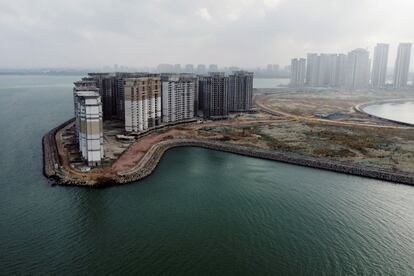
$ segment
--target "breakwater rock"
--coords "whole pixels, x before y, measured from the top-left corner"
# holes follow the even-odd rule
[[[269,150],[259,149],[231,144],[219,141],[209,141],[193,139],[176,139],[161,142],[153,146],[146,154],[142,160],[133,168],[127,171],[118,173],[118,183],[126,183],[139,180],[151,174],[158,164],[163,154],[169,149],[177,147],[198,147],[232,153],[247,156],[288,163],[303,166],[349,174],[399,183],[414,185],[414,174],[402,173],[397,173],[385,171],[381,171],[377,168],[363,167],[342,162],[313,157],[304,156],[291,153],[281,152]]]
[[[171,139],[160,142],[152,146],[135,166],[125,171],[120,171],[110,175],[106,175],[94,180],[85,180],[81,178],[75,178],[61,166],[61,161],[59,158],[55,137],[57,131],[66,126],[73,121],[73,119],[66,122],[54,129],[44,136],[43,141],[44,169],[44,175],[55,180],[57,184],[82,186],[99,187],[123,184],[138,181],[150,175],[156,168],[165,152],[172,148],[181,147],[197,147],[237,154],[252,157],[265,159],[314,168],[349,174],[398,183],[414,185],[414,174],[410,173],[383,171],[378,168],[372,167],[368,167],[350,163],[330,160],[329,159],[299,155],[294,153],[275,151],[237,145],[220,141],[193,139]]]

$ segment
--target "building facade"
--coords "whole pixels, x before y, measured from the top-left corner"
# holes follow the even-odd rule
[[[305,83],[306,73],[306,59],[301,58],[301,59],[296,58],[291,60],[291,75],[290,86],[294,88],[303,88]]]
[[[347,59],[346,82],[346,88],[353,90],[364,89],[369,87],[370,71],[370,64],[369,53],[367,50],[359,48],[352,51],[348,53]]]
[[[209,119],[217,119],[226,118],[229,114],[228,92],[229,90],[229,78],[223,73],[211,73],[207,76],[201,76],[199,80],[199,107],[203,113],[203,117]]]
[[[318,54],[314,53],[309,53],[307,56],[307,61],[306,78],[306,82],[307,86],[315,87],[318,86],[319,74],[319,58]]]
[[[246,112],[252,109],[253,88],[253,81],[254,75],[252,72],[242,71],[236,71],[229,75],[229,112]]]
[[[313,53],[308,54],[306,73],[306,85],[310,87],[342,87],[345,85],[346,71],[346,65],[347,59],[346,55],[342,54],[326,54],[322,53],[320,55]]]
[[[103,129],[102,106],[101,97],[98,89],[90,82],[76,82],[74,90],[74,108],[76,129],[76,133],[79,143],[79,148],[83,159],[87,162],[88,166],[95,167],[101,165],[104,157],[103,136]]]
[[[162,89],[161,93],[162,111],[161,109],[162,118],[162,122],[165,123],[177,122],[194,118],[195,114],[195,96],[198,92],[198,78],[192,75],[174,75],[172,76],[167,76],[162,79]]]
[[[103,119],[106,120],[110,120],[117,117],[117,108],[116,101],[117,89],[116,78],[115,74],[109,73],[88,73],[89,76],[95,79],[97,87],[100,93],[102,101]]]
[[[394,71],[394,88],[398,89],[399,88],[403,88],[407,87],[409,70],[410,65],[411,49],[411,43],[400,43],[398,49],[396,61]]]
[[[371,82],[371,86],[374,88],[385,88],[386,84],[387,71],[388,59],[389,48],[389,44],[388,44],[381,43],[377,44],[374,50],[373,64],[372,69]]]
[[[160,77],[140,77],[138,78],[130,78],[124,79],[125,121],[125,130],[131,132],[140,132],[156,126],[160,125],[162,120],[161,115],[161,81]]]

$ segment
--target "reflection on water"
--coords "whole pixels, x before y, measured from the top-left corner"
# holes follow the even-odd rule
[[[401,122],[405,123],[414,124],[414,101],[410,101],[403,103],[400,102],[396,103],[387,103],[377,104],[371,105],[364,107],[364,111],[372,115],[383,118]]]

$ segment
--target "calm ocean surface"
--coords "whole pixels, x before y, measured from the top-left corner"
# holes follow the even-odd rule
[[[402,102],[389,103],[375,104],[364,107],[364,111],[372,115],[383,118],[401,122],[412,124],[414,125],[414,101],[406,101],[408,102],[400,103]]]
[[[77,77],[18,76],[0,76],[0,275],[105,275],[109,274],[162,275],[351,275],[414,275],[414,187],[390,183],[196,148],[175,149],[168,152],[154,174],[140,183],[98,190],[68,187],[51,187],[42,174],[42,159],[41,138],[44,133],[72,116],[72,83]]]

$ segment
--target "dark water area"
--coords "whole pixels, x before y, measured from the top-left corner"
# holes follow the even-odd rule
[[[42,159],[41,138],[44,133],[72,116],[72,82],[79,77],[12,76],[0,76],[0,275],[106,275],[110,274],[135,275],[335,275],[414,275],[414,187],[363,178],[196,148],[173,149],[166,154],[154,174],[139,183],[103,189],[93,189],[70,187],[52,187],[42,175]]]

